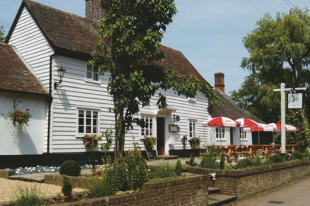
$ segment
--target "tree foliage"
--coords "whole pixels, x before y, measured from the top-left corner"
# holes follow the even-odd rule
[[[244,45],[249,52],[250,56],[242,59],[241,66],[251,73],[242,84],[242,88],[232,93],[233,99],[242,107],[249,110],[262,119],[267,122],[278,121],[280,113],[280,95],[272,90],[275,88],[279,88],[282,81],[289,87],[293,88],[300,87],[309,86],[310,80],[310,72],[309,68],[310,60],[310,18],[308,10],[302,10],[295,8],[290,10],[289,14],[280,14],[279,12],[275,18],[267,14],[257,22],[257,27],[243,39]],[[306,101],[310,101],[308,90],[305,97]],[[309,117],[309,105],[306,105],[307,116]]]
[[[3,43],[5,39],[3,26],[0,26],[0,44],[2,41]]]
[[[196,77],[181,75],[174,68],[165,69],[160,66],[159,62],[164,61],[164,55],[160,51],[160,43],[166,30],[168,24],[172,22],[172,17],[177,11],[173,0],[102,0],[101,5],[104,11],[104,16],[99,25],[99,31],[102,41],[99,42],[96,49],[93,54],[93,64],[101,65],[101,74],[109,73],[108,91],[113,97],[114,106],[111,110],[115,113],[115,149],[116,153],[123,151],[124,145],[124,140],[126,131],[131,129],[134,123],[142,126],[143,122],[135,116],[139,111],[140,106],[144,107],[149,105],[151,97],[157,92],[158,98],[157,104],[159,108],[163,108],[167,106],[166,102],[165,91],[171,89],[180,95],[184,95],[188,97],[194,97],[198,91],[208,97],[212,97],[217,99],[210,86],[200,83]]]

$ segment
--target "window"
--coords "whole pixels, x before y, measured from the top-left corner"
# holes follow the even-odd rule
[[[78,133],[83,134],[88,133],[92,134],[93,133],[99,133],[98,128],[98,121],[99,115],[98,111],[92,110],[87,110],[79,109],[78,112]]]
[[[225,128],[216,128],[216,139],[224,139],[225,137]]]
[[[189,120],[189,138],[197,137],[196,136],[196,121],[194,120]]]
[[[142,119],[144,121],[144,125],[141,128],[141,136],[152,137],[153,133],[152,129],[153,125],[153,121],[152,116],[143,116]]]
[[[87,64],[87,72],[86,77],[89,79],[91,79],[95,81],[99,81],[99,67],[93,67],[93,65]]]
[[[240,128],[240,139],[245,140],[246,138],[246,132],[242,129],[244,128]]]

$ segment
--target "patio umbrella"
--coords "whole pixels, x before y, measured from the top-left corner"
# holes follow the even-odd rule
[[[285,125],[285,131],[288,132],[295,132],[299,131],[299,128],[295,127],[291,125]],[[271,124],[267,124],[273,127],[275,132],[280,132],[281,130],[281,124],[279,123],[269,123]]]
[[[258,123],[250,119],[245,118],[241,118],[234,121],[238,122],[240,125],[240,127],[248,128],[253,127],[258,127]]]
[[[256,127],[246,128],[243,130],[253,132],[258,132],[258,144],[260,144],[260,132],[274,132],[275,130],[273,126],[265,124],[258,123],[258,126]]]
[[[234,120],[227,117],[217,117],[210,119],[210,120],[203,123],[203,126],[205,127],[209,126],[208,127],[237,127],[239,126],[238,122],[237,122]]]

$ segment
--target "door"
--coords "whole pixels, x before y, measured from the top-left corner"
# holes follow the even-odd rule
[[[158,117],[157,120],[157,149],[158,155],[164,155],[165,151],[164,153],[165,147],[165,118]]]
[[[234,143],[233,138],[234,140],[233,136],[234,136],[233,128],[230,128],[230,145],[233,145]]]

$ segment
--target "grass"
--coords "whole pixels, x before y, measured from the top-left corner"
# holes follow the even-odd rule
[[[44,199],[39,189],[35,187],[27,187],[23,188],[19,187],[14,195],[13,195],[16,200],[15,205],[18,206],[40,206],[44,204]]]

